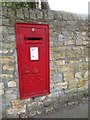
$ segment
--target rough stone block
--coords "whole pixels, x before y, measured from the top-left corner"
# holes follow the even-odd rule
[[[78,86],[79,87],[84,87],[86,83],[87,82],[83,79],[79,81]]]
[[[79,70],[88,70],[88,62],[80,62],[79,66]]]
[[[43,19],[43,12],[39,10],[36,11],[37,17],[39,19]]]
[[[4,83],[2,82],[0,82],[0,90],[4,89]]]
[[[56,101],[56,98],[52,98],[54,99],[50,99],[46,100],[43,104],[44,104],[44,107],[48,107],[53,106],[53,105]]]
[[[14,70],[14,66],[4,65],[3,68],[3,70]]]
[[[28,8],[24,8],[23,10],[25,18],[29,18],[29,12]]]
[[[83,42],[82,39],[77,38],[76,41],[76,45],[82,45]]]
[[[29,13],[30,11],[30,18],[32,19],[36,19],[36,14],[34,10],[30,10]]]
[[[63,89],[67,89],[68,85],[68,82],[62,82],[64,83],[60,83],[60,87]]]
[[[37,102],[33,102],[31,105],[31,103],[27,105],[27,107],[28,111],[34,110],[33,111],[38,109],[39,107]]]
[[[10,101],[17,99],[17,94],[16,94],[10,93],[12,94],[5,94],[6,99],[8,99]]]
[[[8,13],[7,11],[8,16],[13,17],[15,16],[15,9],[8,8]]]
[[[89,74],[89,71],[86,71],[84,75],[84,78],[88,78]]]
[[[4,79],[13,78],[13,75],[9,74],[2,74],[1,73],[0,78]]]
[[[15,35],[11,35],[7,37],[7,42],[14,42],[15,40]]]
[[[63,12],[62,13],[62,18],[63,20],[67,20],[68,18],[67,17],[67,13]]]
[[[7,109],[6,113],[8,117],[8,115],[13,115],[11,116],[16,115],[21,113],[25,113],[26,111],[26,105],[22,106],[18,107],[20,108],[15,107]]]
[[[51,73],[51,74],[55,74],[57,71],[57,69],[56,68],[52,68],[50,69]]]
[[[7,9],[9,8],[5,7],[2,7],[2,14],[3,16],[7,16]]]
[[[82,72],[79,72],[75,73],[75,78],[80,79],[82,78]]]
[[[15,35],[15,29],[12,27],[8,27],[8,34],[10,34],[11,36],[11,34]]]
[[[64,58],[63,59],[65,58],[65,52],[64,51],[56,54],[55,53],[55,58],[58,59]]]
[[[73,64],[66,64],[60,67],[62,72],[64,73],[65,72],[73,72],[74,71],[74,67]]]
[[[78,20],[78,18],[77,14],[72,14],[73,20],[76,20],[74,21]]]
[[[82,43],[84,46],[88,45],[88,41],[83,41],[83,43]]]
[[[46,22],[48,19],[48,12],[49,11],[45,10],[43,12],[43,17]]]
[[[67,17],[68,21],[73,21],[73,17],[71,13],[68,13]]]
[[[54,19],[54,15],[53,11],[49,10],[48,12],[48,16],[49,20],[53,20]],[[55,13],[55,15],[56,15],[56,14]]]
[[[57,11],[56,13],[54,10],[54,12],[55,16],[54,14],[55,19],[62,20],[62,16],[61,12]]]
[[[0,90],[0,96],[4,95],[4,90]]]
[[[11,62],[15,62],[14,58],[10,57],[2,57],[4,58],[0,58],[0,63],[5,63],[3,64]]]
[[[56,78],[55,82],[59,82],[63,81],[63,75],[59,73],[56,74]]]
[[[16,22],[16,18],[15,17],[11,17],[10,20],[10,26],[13,27],[14,27]],[[15,35],[15,34],[14,33],[14,35]]]
[[[67,40],[65,41],[65,45],[74,45],[75,44],[75,40],[71,39],[73,40]]]
[[[69,88],[70,90],[73,89],[77,89],[78,85],[77,87],[77,81],[73,80],[75,81],[69,82],[68,86],[68,90]]]
[[[2,25],[4,26],[7,25],[5,26],[10,26],[10,20],[11,19],[7,18],[2,17]]]
[[[57,66],[65,65],[65,60],[57,60],[56,63]]]
[[[6,84],[8,84],[8,87],[16,87],[16,82],[14,81],[10,81]]]
[[[72,72],[68,72],[63,74],[64,75],[64,79],[65,81],[69,81],[74,79],[74,73]]]
[[[23,9],[22,11],[22,9],[18,9],[16,12],[17,17],[20,18],[24,19]]]
[[[18,106],[22,105],[23,101],[24,100],[17,99],[12,101],[12,106],[20,107]]]

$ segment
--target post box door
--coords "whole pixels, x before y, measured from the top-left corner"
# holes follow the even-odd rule
[[[20,93],[20,97],[21,99],[26,98],[33,97],[41,95],[49,94],[50,90],[49,81],[49,34],[48,25],[30,24],[23,24],[20,23],[16,24],[16,37],[17,45],[18,61],[19,79]]]

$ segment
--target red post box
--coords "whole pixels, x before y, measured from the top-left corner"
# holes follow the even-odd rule
[[[20,93],[20,98],[22,99],[32,97],[39,96],[47,94],[51,93],[50,92],[50,88],[49,65],[49,26],[44,24],[39,24],[17,23],[16,26],[16,44],[17,48],[18,64],[19,81]]]

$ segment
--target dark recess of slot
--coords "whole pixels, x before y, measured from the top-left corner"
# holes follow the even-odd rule
[[[26,40],[42,40],[42,38],[37,38],[29,37],[25,37]]]

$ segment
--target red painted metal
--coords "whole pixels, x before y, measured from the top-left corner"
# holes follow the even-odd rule
[[[17,48],[18,64],[19,81],[20,93],[20,98],[22,99],[32,97],[39,96],[47,94],[51,93],[50,92],[50,84],[49,61],[49,26],[45,24],[35,24],[21,23],[17,23],[16,26],[16,44]],[[34,61],[33,59],[34,57]]]

